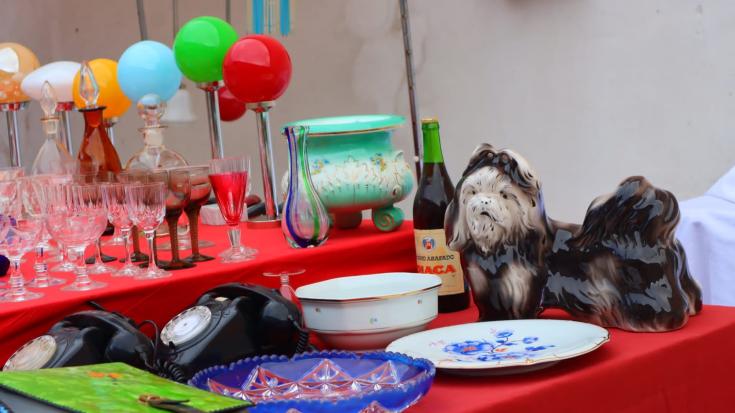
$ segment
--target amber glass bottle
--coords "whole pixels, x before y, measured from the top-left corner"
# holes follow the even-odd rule
[[[104,107],[93,107],[79,110],[84,114],[85,126],[84,137],[78,153],[78,159],[80,162],[80,168],[82,172],[89,172],[94,168],[98,168],[99,172],[103,174],[110,171],[114,174],[120,173],[122,169],[120,160],[115,148],[109,138],[103,123],[103,111]]]
[[[444,217],[446,209],[454,194],[454,187],[445,167],[441,146],[438,121],[432,118],[422,120],[424,160],[418,187],[414,200],[413,209],[414,230],[418,272],[437,275],[442,278],[442,285],[439,291],[439,312],[453,312],[469,307],[469,290],[464,279],[459,254],[447,248],[444,230]]]

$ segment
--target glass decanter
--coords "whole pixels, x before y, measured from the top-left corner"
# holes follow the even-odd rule
[[[309,168],[306,147],[308,128],[301,126],[293,126],[285,128],[285,134],[288,141],[289,155],[289,182],[286,200],[283,208],[281,225],[283,234],[292,248],[304,248],[318,246],[327,241],[330,223],[327,211],[313,185]]]
[[[166,103],[158,96],[154,94],[149,94],[142,97],[137,104],[138,112],[144,122],[144,127],[139,130],[143,133],[144,147],[130,158],[126,164],[126,170],[140,169],[144,169],[148,170],[183,166],[187,166],[187,161],[178,153],[165,147],[163,132],[166,126],[160,124],[160,119],[164,115],[166,108]]]
[[[60,118],[56,111],[57,105],[57,100],[55,92],[50,83],[47,81],[43,84],[40,104],[45,116],[41,120],[46,137],[45,141],[42,145],[37,154],[31,168],[31,175],[62,174],[65,172],[65,166],[74,161],[73,158],[59,140],[59,130]]]
[[[97,105],[100,90],[90,66],[85,60],[80,71],[80,78],[79,93],[86,106],[78,110],[84,114],[85,126],[84,137],[78,153],[81,172],[91,170],[93,165],[97,165],[100,174],[111,172],[115,174],[121,172],[122,168],[119,157],[107,133],[103,119],[103,111],[106,107]]]

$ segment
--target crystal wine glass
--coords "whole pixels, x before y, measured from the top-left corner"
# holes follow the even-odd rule
[[[123,242],[125,253],[123,266],[112,273],[112,277],[124,277],[128,276],[133,277],[141,273],[140,268],[133,264],[131,260],[131,254],[128,242],[133,226],[127,208],[124,188],[128,184],[116,183],[108,183],[101,186],[103,197],[108,214],[108,220],[117,228],[119,228]]]
[[[24,175],[24,169],[21,167],[0,167],[0,181],[11,180],[16,179]]]
[[[0,168],[0,177],[8,178],[7,180],[0,180],[0,215],[4,216],[9,215],[17,215],[18,211],[16,211],[18,204],[17,200],[18,198],[18,187],[17,183],[13,178],[9,178],[11,176],[21,176],[23,171],[21,168]],[[6,284],[0,281],[0,286],[4,286]]]
[[[131,184],[125,187],[126,201],[127,208],[132,222],[139,228],[144,231],[149,247],[149,253],[151,257],[149,260],[147,269],[141,274],[135,277],[137,279],[152,279],[168,277],[171,273],[161,269],[157,265],[154,254],[155,236],[155,231],[162,222],[165,215],[165,209],[167,190],[164,182],[154,182],[143,184]]]
[[[40,239],[43,223],[40,219],[30,216],[18,215],[14,216],[4,215],[0,218],[0,234],[4,235],[0,239],[0,251],[10,260],[12,267],[9,283],[10,285],[10,290],[0,297],[0,302],[18,302],[31,300],[41,298],[43,294],[26,290],[24,277],[21,271],[20,266],[23,255],[32,250],[38,243]]]
[[[24,277],[20,269],[20,265],[23,255],[33,249],[40,239],[43,222],[24,211],[20,195],[20,188],[17,180],[10,181],[0,181],[0,252],[10,260],[12,267],[9,283],[10,290],[0,297],[0,301],[8,301],[17,302],[40,298],[42,294],[28,291],[25,287]]]
[[[19,179],[20,195],[24,210],[35,219],[44,222],[47,208],[45,200],[44,193],[45,187],[55,181],[64,181],[64,175],[37,175]],[[33,280],[29,281],[26,285],[30,287],[39,288],[46,288],[67,283],[64,279],[49,276],[47,261],[48,249],[50,235],[43,224],[38,244],[35,247],[36,253],[34,267],[35,276]]]
[[[171,251],[172,259],[168,262],[161,262],[160,267],[165,270],[175,270],[188,268],[192,268],[194,264],[180,260],[178,236],[178,221],[185,207],[189,203],[191,196],[191,183],[188,169],[165,169],[167,193],[165,208],[165,216],[168,226],[171,245]]]
[[[118,181],[124,183],[139,183],[164,182],[166,178],[165,173],[159,172],[155,173],[147,169],[132,169],[118,174],[117,177]],[[131,236],[133,247],[133,252],[131,256],[131,261],[134,262],[148,263],[149,256],[140,250],[139,235],[139,229],[134,225],[131,231]]]
[[[190,262],[200,262],[213,260],[214,257],[201,254],[199,248],[208,245],[213,246],[212,241],[199,240],[198,228],[200,211],[203,205],[208,201],[211,190],[211,184],[208,177],[209,171],[209,166],[192,166],[181,168],[188,170],[191,183],[191,199],[185,210],[189,223],[192,255],[186,258],[185,261]]]
[[[73,283],[61,288],[66,291],[85,291],[105,287],[106,283],[91,280],[88,274],[84,257],[85,248],[95,242],[103,233],[107,224],[107,215],[102,198],[99,186],[94,184],[89,185],[79,184],[68,184],[66,185],[53,185],[47,188],[46,195],[48,206],[46,218],[46,225],[53,238],[61,242],[71,250],[75,264],[76,278]]]
[[[258,251],[241,245],[240,221],[243,210],[249,174],[250,159],[243,157],[230,157],[228,158],[214,159],[210,160],[210,169],[209,178],[220,210],[226,223],[229,227],[228,232],[231,247],[220,254],[223,263],[230,263],[248,261],[255,257]]]
[[[115,261],[116,257],[110,256],[103,253],[102,248],[102,241],[100,236],[95,242],[95,255],[90,257],[86,258],[86,263],[90,265],[86,268],[90,274],[106,274],[111,273],[115,270],[104,263]],[[109,171],[101,171],[98,169],[94,169],[88,172],[82,171],[74,175],[74,181],[83,184],[97,184],[114,182],[114,174]]]

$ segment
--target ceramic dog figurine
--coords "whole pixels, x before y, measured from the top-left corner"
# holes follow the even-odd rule
[[[560,307],[580,319],[602,325],[634,331],[665,331],[680,328],[701,309],[701,291],[688,271],[683,247],[673,236],[679,217],[678,203],[672,193],[655,188],[644,177],[631,177],[622,182],[616,191],[593,201],[581,226],[553,221],[546,216],[540,182],[537,175],[522,157],[509,150],[497,150],[485,143],[477,148],[459,182],[445,217],[445,226],[449,247],[461,254],[464,269],[482,320],[533,318],[545,307]]]

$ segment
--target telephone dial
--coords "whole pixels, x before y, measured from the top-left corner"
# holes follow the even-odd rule
[[[308,344],[308,331],[303,328],[302,315],[295,305],[281,296],[278,292],[264,287],[248,284],[231,283],[219,286],[203,294],[194,305],[172,318],[161,331],[161,341],[164,346],[161,355],[184,370],[187,379],[200,370],[214,365],[230,363],[251,356],[266,354],[277,354],[290,355],[307,350]]]
[[[142,369],[150,369],[154,364],[154,346],[151,340],[137,328],[133,321],[117,313],[98,310],[90,310],[72,314],[54,325],[46,334],[29,341],[20,348],[8,359],[3,370],[28,370],[67,366],[73,366],[109,362],[123,362]]]

